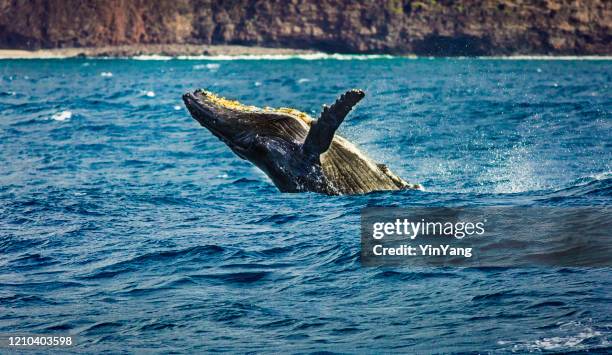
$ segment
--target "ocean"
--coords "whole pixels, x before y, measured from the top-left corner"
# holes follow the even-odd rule
[[[607,351],[612,349],[612,281],[610,268],[538,267],[525,268],[365,267],[360,264],[360,211],[366,207],[472,207],[505,206],[565,207],[585,206],[607,208],[612,200],[612,60],[524,58],[465,59],[332,56],[243,59],[237,60],[151,58],[109,59],[0,60],[0,334],[73,334],[78,342],[66,352],[125,352],[194,353],[206,351],[253,352],[416,353],[477,351],[481,353]],[[240,158],[189,116],[180,95],[201,87],[254,106],[293,107],[315,116],[349,87],[366,90],[366,97],[347,118],[338,132],[408,181],[423,184],[425,191],[378,192],[359,196],[327,196],[313,193],[283,194],[256,168]]]

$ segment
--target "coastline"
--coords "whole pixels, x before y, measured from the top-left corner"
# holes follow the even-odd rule
[[[485,60],[612,60],[612,55],[558,55],[536,54],[515,54],[504,56],[497,55],[468,57],[462,56],[418,56],[411,54],[392,55],[383,53],[375,54],[348,54],[328,53],[307,49],[278,48],[255,46],[229,45],[158,44],[153,45],[122,45],[112,46],[55,48],[32,50],[8,49],[0,48],[0,60],[23,59],[57,59],[80,58],[123,58],[148,60],[190,59],[201,60],[267,59],[286,59],[297,58],[310,60],[325,59],[358,59],[403,58],[415,59],[420,58],[449,58],[460,59],[473,58]]]
[[[102,58],[106,57],[111,58],[121,58],[143,56],[162,56],[166,57],[191,56],[258,56],[267,55],[272,56],[295,55],[311,55],[321,53],[317,51],[285,48],[274,48],[255,46],[225,45],[201,45],[179,44],[160,44],[158,45],[127,45],[75,48],[77,47],[30,50],[6,49],[0,49],[0,59],[54,59],[82,57]]]

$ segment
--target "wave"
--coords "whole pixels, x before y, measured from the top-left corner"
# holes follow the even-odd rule
[[[112,278],[119,275],[133,272],[161,263],[168,266],[173,262],[184,260],[189,263],[199,260],[209,260],[214,257],[218,256],[226,250],[223,247],[215,245],[202,245],[200,246],[195,246],[183,249],[166,250],[156,251],[139,255],[129,259],[116,262],[97,269],[79,277],[81,279],[89,280],[100,279],[105,279]]]
[[[552,330],[550,335],[538,338],[530,341],[513,344],[507,341],[498,341],[498,345],[513,345],[507,349],[516,352],[533,352],[552,351],[562,353],[577,351],[582,351],[600,353],[607,353],[611,344],[609,340],[609,325],[601,326],[593,324],[586,324],[576,321],[573,321],[559,324],[557,328]]]
[[[597,194],[609,194],[612,187],[612,173],[608,172],[594,174],[581,178],[577,179],[567,186],[563,188],[555,190],[548,195],[548,197],[573,197]]]
[[[155,55],[141,55],[128,58],[126,59],[143,60],[170,60],[174,59],[183,60],[211,60],[220,61],[243,60],[290,60],[294,59],[301,60],[363,60],[384,59],[405,58],[383,54],[330,54],[318,52],[319,53],[299,54],[274,54],[252,55],[251,54],[241,55],[181,55],[174,57],[175,56]]]
[[[511,55],[509,56],[483,56],[477,57],[477,59],[486,60],[549,60],[553,61],[558,60],[574,61],[577,60],[587,60],[585,61],[597,60],[608,61],[612,60],[612,56],[596,56],[592,55],[578,56],[560,56],[538,55]],[[465,59],[473,59],[470,57],[459,57]]]
[[[493,56],[486,56],[472,57],[468,56],[450,57],[419,56],[412,54],[400,55],[378,54],[348,54],[316,52],[305,54],[266,54],[218,55],[181,55],[175,56],[156,54],[139,55],[128,57],[106,56],[87,56],[87,58],[94,59],[103,59],[110,60],[117,59],[151,61],[190,60],[228,61],[237,60],[369,60],[392,59],[452,59],[467,60],[471,59],[488,60],[499,60],[562,61],[612,61],[612,56],[598,56],[594,55],[574,56],[525,55]],[[67,59],[76,58],[73,54],[42,53],[1,53],[0,60],[31,59],[41,59],[45,60],[54,59]],[[111,77],[106,73],[100,74],[105,77]]]
[[[574,179],[565,184],[554,186],[548,186],[538,181],[536,174],[531,174],[527,164],[520,169],[515,169],[523,172],[515,176],[511,179],[501,180],[497,183],[495,189],[492,193],[498,195],[534,194],[550,198],[563,197],[575,197],[579,196],[603,193],[604,194],[609,193],[612,188],[612,172],[595,173]],[[449,191],[427,191],[430,193],[449,193]],[[490,176],[496,177],[496,174],[490,173],[487,178],[492,179]],[[478,193],[489,193],[484,191],[475,191]],[[503,177],[505,176],[499,173],[499,176]]]
[[[57,112],[51,116],[51,119],[57,121],[65,121],[70,119],[73,115],[71,111],[66,111]]]
[[[170,56],[160,55],[137,55],[139,56],[127,57],[123,57],[120,59],[146,60],[170,60],[174,58],[175,57]],[[115,59],[112,57],[102,57],[105,59]]]
[[[125,59],[144,60],[170,60],[174,59],[183,60],[209,60],[220,61],[243,60],[290,60],[294,59],[303,60],[368,60],[391,59],[434,59],[438,58],[455,59],[467,59],[494,60],[580,60],[584,60],[588,61],[595,60],[612,60],[612,56],[594,56],[590,55],[580,56],[558,56],[536,55],[485,56],[475,57],[438,57],[428,56],[406,55],[372,54],[350,54],[328,53],[316,52],[318,53],[300,54],[273,54],[253,55],[249,54],[241,55],[181,55],[177,56],[155,55],[141,55]]]
[[[586,178],[577,180],[576,185],[584,185],[594,181],[601,181],[608,180],[612,179],[612,171],[606,171],[608,172],[597,173],[589,175]]]

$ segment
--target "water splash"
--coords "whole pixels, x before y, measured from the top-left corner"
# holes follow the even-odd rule
[[[51,119],[57,121],[64,121],[69,120],[72,116],[72,112],[70,111],[61,111],[52,115]]]

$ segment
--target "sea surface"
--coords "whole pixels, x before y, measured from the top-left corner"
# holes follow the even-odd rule
[[[544,207],[609,206],[612,199],[612,60],[486,59],[446,59],[336,56],[330,57],[241,60],[141,60],[169,58],[22,60],[0,60],[0,334],[74,334],[78,345],[65,351],[110,352],[299,352],[327,351],[340,353],[419,352],[567,352],[589,350],[604,353],[612,349],[612,273],[610,268],[535,267],[510,268],[363,267],[360,263],[359,215],[362,208],[376,206],[539,206]],[[338,131],[405,179],[423,184],[425,191],[382,192],[359,196],[326,196],[313,193],[281,194],[263,173],[241,159],[189,116],[180,99],[184,92],[201,87],[256,106],[295,107],[316,117],[321,107],[349,88],[363,88],[367,95]]]

